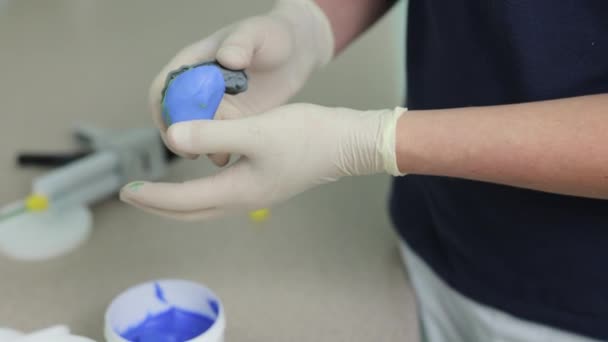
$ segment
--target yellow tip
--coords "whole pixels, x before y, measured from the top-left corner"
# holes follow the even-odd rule
[[[251,220],[255,222],[262,222],[268,219],[270,212],[268,209],[259,209],[261,210],[252,211],[249,215]]]
[[[43,211],[49,208],[49,202],[47,197],[43,195],[35,194],[26,198],[25,202],[25,206],[28,211]]]

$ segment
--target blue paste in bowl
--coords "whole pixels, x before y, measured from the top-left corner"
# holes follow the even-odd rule
[[[115,299],[106,312],[106,340],[111,341],[150,342],[183,342],[198,338],[205,341],[214,342],[222,340],[225,326],[225,320],[219,299],[212,291],[201,285],[183,280],[163,280],[139,285],[129,289]]]
[[[134,342],[181,342],[190,340],[202,334],[210,328],[213,324],[214,320],[208,317],[198,314],[175,308],[171,308],[165,312],[147,317],[143,322],[120,335],[127,340]]]

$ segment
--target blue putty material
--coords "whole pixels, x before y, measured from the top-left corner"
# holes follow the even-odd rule
[[[165,297],[164,292],[161,287],[158,283],[156,283],[154,284],[155,288],[155,294],[158,300],[164,303],[167,303],[167,301]]]
[[[220,68],[212,64],[208,64],[188,69],[176,75],[168,84],[162,101],[163,115],[166,124],[169,126],[174,123],[195,120],[209,120],[213,118],[224,95],[226,88],[224,77]]]
[[[213,325],[215,320],[206,316],[177,308],[171,306],[171,308],[159,314],[153,315],[149,315],[140,323],[121,334],[124,339],[134,342],[182,342],[187,341],[201,335]],[[158,300],[163,303],[168,304],[162,287],[157,283],[155,283],[155,295]],[[216,301],[210,300],[209,305],[217,316],[219,313],[219,305]]]
[[[217,317],[219,314],[219,303],[217,301],[213,300],[209,300],[208,302],[211,308]]]
[[[194,338],[200,335],[209,329],[213,325],[214,320],[208,317],[176,308],[172,308],[157,315],[149,316],[140,324],[129,329],[121,335],[123,338],[133,342],[183,342]]]

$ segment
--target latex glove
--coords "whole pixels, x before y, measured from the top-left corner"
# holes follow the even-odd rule
[[[236,96],[226,95],[221,103],[215,116],[216,119],[236,119],[265,111],[283,104],[302,87],[312,71],[328,63],[333,56],[334,43],[331,28],[328,20],[320,8],[311,0],[279,0],[273,9],[266,15],[249,18],[216,32],[207,38],[183,49],[163,68],[154,81],[150,89],[150,105],[154,120],[166,142],[166,126],[162,117],[161,103],[163,90],[168,73],[183,66],[196,64],[202,62],[216,60],[226,68],[238,70],[245,69],[249,79],[248,90]],[[228,154],[212,155],[212,160],[219,166],[225,165],[229,160]],[[197,154],[185,154],[178,151],[172,151],[188,158],[196,158]]]
[[[359,111],[343,108],[330,108],[307,104],[295,104],[278,108],[261,115],[235,120],[216,121],[206,120],[176,123],[168,129],[168,142],[177,150],[193,154],[214,153],[233,153],[242,155],[238,161],[213,176],[177,184],[171,183],[138,183],[136,187],[128,185],[121,191],[121,200],[147,211],[170,217],[187,220],[214,218],[235,211],[250,210],[268,206],[291,197],[318,185],[334,181],[346,176],[365,175],[384,172],[399,176],[395,152],[395,133],[397,120],[406,109],[367,111]]]

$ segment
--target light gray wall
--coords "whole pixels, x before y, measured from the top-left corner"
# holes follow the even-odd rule
[[[401,105],[404,97],[404,74],[403,67],[404,63],[403,50],[405,41],[403,27],[405,15],[404,3],[400,2],[385,18],[360,38],[323,71],[313,77],[297,99],[331,105],[352,107],[360,109],[388,108],[397,105]]]

